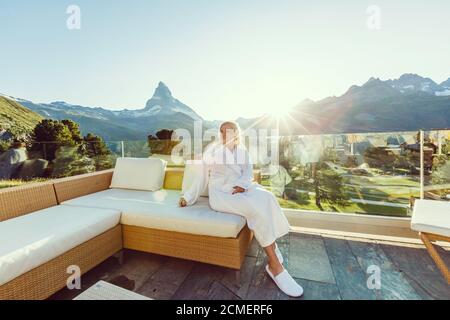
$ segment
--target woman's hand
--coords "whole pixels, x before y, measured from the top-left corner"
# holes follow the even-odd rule
[[[186,207],[187,205],[187,204],[186,200],[182,197],[179,199],[178,205],[181,207]]]
[[[235,186],[234,185],[232,194],[243,193],[246,191],[244,188],[237,186]]]

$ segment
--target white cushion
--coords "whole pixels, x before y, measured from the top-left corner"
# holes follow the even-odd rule
[[[118,158],[115,167],[110,188],[115,188],[139,190],[154,191],[161,189],[164,182],[166,163],[164,160],[156,158]]]
[[[8,220],[0,222],[0,285],[4,284],[25,273],[55,258],[81,244],[116,226],[120,220],[120,211],[114,210],[79,208],[60,205]]]
[[[411,228],[416,231],[430,233],[450,237],[450,202],[443,201],[429,200],[416,200],[414,206],[413,213],[411,221]]]
[[[182,186],[182,194],[185,194],[189,190],[196,179],[205,174],[207,175],[209,174],[207,166],[204,164],[200,164],[194,163],[190,161],[186,161],[185,166],[183,177]],[[208,189],[208,184],[206,183],[203,187],[205,188],[200,192],[200,196],[207,197],[209,196]],[[205,181],[209,181],[206,178]]]
[[[103,208],[110,208],[122,211],[121,223],[125,225],[138,226],[163,230],[220,237],[230,237],[235,238],[246,223],[245,218],[241,216],[232,214],[214,211],[209,206],[208,199],[202,198],[193,206],[181,208],[177,205],[180,197],[180,191],[174,190],[162,190],[154,192],[117,189],[110,189],[104,191],[77,198],[64,202],[65,205],[81,206]]]

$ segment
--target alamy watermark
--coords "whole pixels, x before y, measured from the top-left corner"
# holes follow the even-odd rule
[[[261,129],[249,128],[242,131],[239,138],[242,145],[245,145],[250,159],[246,159],[245,154],[241,154],[237,153],[237,158],[229,157],[229,154],[224,157],[217,157],[214,159],[216,164],[245,164],[249,160],[253,163],[260,163],[276,165],[279,163],[279,131],[276,129]],[[195,121],[193,131],[181,128],[175,130],[171,140],[180,142],[175,145],[171,152],[171,159],[175,164],[181,163],[185,160],[201,161],[204,153],[210,145],[221,141],[222,137],[220,137],[217,129],[211,128],[204,131],[204,125],[202,121]],[[236,132],[227,132],[226,135],[232,135]]]
[[[77,5],[72,5],[74,4],[67,6],[66,12],[69,16],[66,21],[66,25],[69,30],[80,30],[81,28],[81,10],[79,6]]]
[[[366,23],[368,29],[370,30],[379,31],[381,28],[381,8],[376,5],[372,5],[367,8],[366,12],[368,15]]]
[[[367,267],[366,273],[370,275],[367,280],[366,285],[367,283],[367,288],[371,290],[380,290],[381,288],[381,270],[379,266],[375,265],[371,265]]]
[[[81,270],[79,266],[75,265],[70,265],[69,267],[68,265],[66,272],[71,275],[67,278],[66,285],[69,290],[71,290],[75,289],[80,290],[81,288]]]

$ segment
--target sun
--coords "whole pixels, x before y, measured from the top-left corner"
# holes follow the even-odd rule
[[[302,124],[299,120],[298,111],[297,113],[295,107],[291,108],[272,108],[270,112],[266,112],[261,116],[254,119],[254,121],[247,125],[245,130],[250,130],[254,128],[265,128],[273,130],[276,130],[277,134],[275,133],[270,133],[276,135],[291,135],[295,133],[299,128],[303,128]]]
[[[299,111],[295,106],[291,108],[283,109],[277,109],[273,110],[270,114],[267,114],[266,121],[272,127],[276,128],[281,134],[286,135],[294,135],[298,133],[295,133],[301,131],[304,132],[309,132],[309,129],[305,125],[305,119],[307,119],[311,116],[306,112]]]

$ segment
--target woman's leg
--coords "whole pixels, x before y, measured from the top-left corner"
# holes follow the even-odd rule
[[[284,269],[277,256],[275,252],[275,242],[270,245],[266,247],[263,248],[268,258],[268,262],[269,268],[273,275],[275,276],[282,272]]]
[[[252,230],[256,239],[260,245],[266,252],[268,259],[268,263],[266,270],[279,288],[289,296],[298,297],[303,294],[303,289],[289,274],[283,267],[278,258],[275,249],[275,241],[276,239],[289,233],[289,224],[273,194],[261,188],[256,188],[240,194],[233,195],[217,192],[212,192],[210,187],[209,201],[211,206],[214,210],[243,215],[246,218],[248,227]]]

